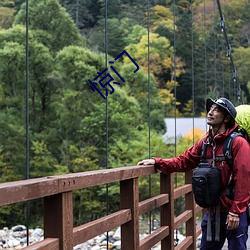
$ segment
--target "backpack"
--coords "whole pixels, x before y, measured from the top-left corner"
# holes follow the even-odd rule
[[[243,135],[243,136],[250,144],[250,139],[249,141],[250,135],[250,105],[240,105],[236,107],[235,106],[237,113],[235,120],[236,122],[239,126],[239,130]]]
[[[192,180],[192,184],[194,196],[196,203],[200,206],[204,208],[208,208],[215,207],[219,203],[219,199],[223,191],[221,187],[221,171],[218,167],[214,167],[212,163],[207,163],[205,158],[207,146],[204,142],[202,146],[201,161],[197,169],[193,173]],[[224,143],[223,147],[223,151],[224,157],[217,157],[214,161],[221,161],[226,160],[231,170],[233,166],[233,159],[231,151],[232,151],[232,143],[234,139],[238,136],[242,136],[242,134],[238,132],[234,132],[229,135]],[[233,200],[233,189],[232,182],[230,182],[227,187],[227,195]]]

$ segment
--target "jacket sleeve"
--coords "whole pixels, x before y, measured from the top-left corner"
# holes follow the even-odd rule
[[[235,185],[234,192],[234,200],[229,211],[235,213],[240,215],[241,214],[245,211],[250,200],[250,146],[248,142],[243,138],[239,136],[238,135],[233,142],[232,149],[232,153],[234,161],[233,162],[233,176]]]
[[[194,145],[188,149],[181,155],[177,157],[168,159],[165,159],[154,157],[155,163],[156,168],[158,169],[162,172],[166,174],[167,174],[175,172],[184,172],[189,171],[197,167],[200,161],[201,150],[202,144],[202,140],[200,140]]]

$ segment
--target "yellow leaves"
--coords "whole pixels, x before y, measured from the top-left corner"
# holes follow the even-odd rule
[[[160,89],[159,92],[159,94],[158,94],[162,102],[166,105],[168,105],[172,103],[174,99],[174,94],[169,91],[171,90],[165,89]]]
[[[196,142],[197,141],[201,139],[202,139],[203,135],[204,137],[205,131],[199,128],[193,128],[195,129],[191,129],[189,133],[185,135],[184,134],[184,139],[192,141],[193,139]]]
[[[143,68],[146,74],[148,67],[148,53],[149,51],[150,64],[150,68],[151,72],[157,75],[158,74],[162,73],[169,68],[173,68],[171,57],[173,53],[173,49],[170,45],[170,43],[167,38],[158,36],[160,35],[155,33],[150,33],[149,37],[149,43],[148,40],[148,35],[143,35],[140,40],[138,44],[132,44],[128,45],[125,49],[132,57],[136,61],[139,66]],[[130,63],[130,59],[125,57],[124,62],[126,63]],[[148,42],[150,45],[150,49],[148,52]]]
[[[157,6],[152,7],[150,15],[151,29],[153,32],[157,27],[162,26],[164,26],[170,29],[171,30],[173,30],[173,15],[172,11],[168,8],[160,5],[155,5]]]
[[[185,103],[185,107],[183,109],[184,113],[191,114],[192,114],[193,108],[193,102],[191,98],[190,101],[189,99],[187,103]]]

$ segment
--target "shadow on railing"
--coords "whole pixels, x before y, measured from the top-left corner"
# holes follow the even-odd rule
[[[71,250],[78,244],[85,242],[94,237],[120,226],[121,228],[121,250],[148,250],[161,241],[161,250],[178,249],[196,249],[196,240],[201,232],[200,226],[196,226],[196,214],[202,209],[195,204],[192,192],[191,179],[191,173],[186,173],[185,180],[186,184],[178,188],[174,189],[173,174],[168,175],[160,174],[160,194],[143,201],[139,203],[139,194],[138,177],[151,175],[156,173],[154,166],[133,166],[104,170],[100,170],[40,178],[4,183],[0,184],[0,206],[41,198],[44,200],[44,240],[26,247],[22,249],[29,250]],[[72,191],[110,183],[120,181],[120,210],[116,212],[77,227],[73,228],[73,214]],[[139,216],[150,211],[160,206],[160,227],[150,235],[140,241],[139,237]],[[174,218],[174,200],[185,194],[185,212]],[[184,223],[186,227],[186,236],[184,240],[174,248],[174,230],[178,228]]]

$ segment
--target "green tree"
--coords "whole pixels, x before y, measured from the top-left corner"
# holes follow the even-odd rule
[[[66,46],[73,45],[83,45],[84,41],[73,21],[70,16],[62,6],[60,5],[58,0],[42,0],[38,2],[34,0],[30,0],[29,3],[29,21],[30,19],[29,29],[35,31],[36,39],[47,47],[54,52],[60,50]],[[24,3],[15,18],[14,25],[19,24],[26,25],[26,7]]]

